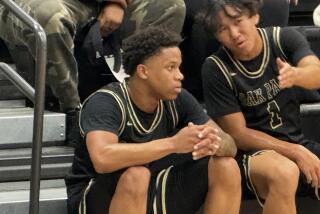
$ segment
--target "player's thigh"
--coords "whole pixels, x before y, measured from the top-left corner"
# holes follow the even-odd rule
[[[285,183],[292,178],[292,182],[293,181],[298,179],[299,174],[299,170],[296,164],[292,161],[286,157],[276,152],[268,150],[260,154],[251,156],[250,160],[248,164],[249,168],[248,172],[250,181],[253,187],[259,196],[264,199],[267,197],[271,185]],[[293,179],[295,176],[297,179]]]

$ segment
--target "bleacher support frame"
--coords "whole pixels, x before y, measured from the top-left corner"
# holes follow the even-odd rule
[[[39,214],[39,201],[40,185],[41,157],[42,147],[43,125],[43,119],[45,96],[46,67],[47,45],[46,35],[42,27],[31,17],[20,8],[16,3],[11,0],[0,0],[0,3],[6,7],[9,11],[17,17],[32,30],[35,36],[36,40],[36,55],[35,59],[36,63],[35,68],[35,92],[33,97],[34,98],[30,100],[34,102],[34,116],[32,154],[31,177],[29,209],[29,214]],[[14,83],[17,84],[23,88],[27,88],[26,85],[21,86],[21,82],[18,81]],[[2,68],[7,69],[6,66],[2,66]],[[8,71],[9,75],[13,72]]]

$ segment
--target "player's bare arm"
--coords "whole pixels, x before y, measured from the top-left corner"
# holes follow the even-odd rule
[[[277,139],[265,133],[246,127],[246,123],[243,115],[240,111],[236,113],[230,114],[222,117],[217,120],[218,124],[227,132],[234,138],[238,148],[245,151],[256,150],[264,150],[266,149],[275,151],[294,161],[305,175],[308,182],[314,186],[319,185],[320,177],[320,162],[319,158],[309,151],[300,145],[291,143]]]
[[[296,67],[289,64],[283,61],[279,58],[277,58],[277,64],[279,72],[278,81],[279,79],[279,84],[280,88],[288,88],[294,86],[299,86],[308,89],[316,89],[320,88],[320,63],[319,59],[315,56],[307,56],[301,59]]]
[[[105,131],[92,131],[87,134],[86,141],[89,153],[96,171],[99,173],[103,173],[112,172],[124,168],[137,165],[142,165],[159,159],[171,153],[188,153],[193,151],[195,145],[201,140],[198,136],[200,132],[196,126],[187,126],[180,130],[177,134],[172,137],[165,138],[143,143],[119,143],[118,137],[113,133]]]

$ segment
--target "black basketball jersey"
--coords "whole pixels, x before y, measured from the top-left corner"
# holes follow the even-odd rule
[[[134,105],[129,96],[126,82],[121,83],[112,83],[94,93],[84,102],[80,114],[80,128],[84,138],[89,131],[100,130],[111,132],[117,135],[119,139],[119,143],[142,143],[171,136],[175,134],[178,130],[187,125],[188,121],[197,124],[203,124],[207,122],[209,118],[192,95],[183,89],[175,100],[160,100],[157,108],[154,113],[147,113],[142,111]],[[85,141],[76,146],[73,164],[71,170],[66,179],[67,189],[71,195],[82,189],[96,173],[92,164],[86,145]],[[152,171],[158,171],[172,165],[177,165],[192,159],[191,154],[173,154],[145,165]]]
[[[117,134],[120,142],[125,142],[134,143],[145,142],[170,136],[177,126],[178,125],[179,117],[177,112],[176,105],[174,101],[168,101],[160,100],[157,107],[155,113],[150,114],[143,112],[137,108],[131,100],[128,92],[127,85],[125,82],[120,84],[118,83],[112,83],[104,87],[95,93],[106,93],[111,95],[116,101],[118,105],[121,112],[121,119]],[[82,105],[85,106],[86,102]]]
[[[247,127],[262,131],[280,139],[295,143],[302,143],[303,139],[303,135],[300,126],[300,115],[299,100],[297,96],[297,88],[281,89],[278,84],[278,70],[276,62],[277,57],[285,58],[285,54],[280,44],[280,27],[272,27],[274,28],[258,29],[263,42],[263,51],[258,57],[250,61],[240,61],[234,58],[231,52],[227,49],[223,47],[214,55],[210,56],[207,60],[207,64],[211,61],[217,69],[207,73],[207,75],[213,75],[217,76],[226,83],[223,87],[219,86],[224,83],[218,82],[216,78],[215,83],[204,80],[205,87],[210,87],[205,94],[208,114],[213,117],[218,117],[229,113],[242,111],[246,120]],[[209,77],[204,74],[203,78]],[[309,51],[304,54],[309,54]]]

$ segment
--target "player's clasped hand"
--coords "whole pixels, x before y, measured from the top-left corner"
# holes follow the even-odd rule
[[[221,139],[218,135],[218,130],[212,127],[213,126],[205,125],[197,126],[189,122],[189,126],[195,126],[198,130],[198,137],[199,141],[198,143],[194,145],[192,155],[194,160],[197,160],[203,157],[207,156],[211,156],[215,154],[219,148]]]
[[[192,152],[193,159],[196,160],[206,156],[211,156],[215,154],[219,148],[219,142],[222,139],[218,136],[218,132],[219,131],[208,125],[194,125],[193,123],[189,123],[186,127],[180,130],[176,135],[172,137],[172,142],[174,145],[176,153],[187,153]]]

